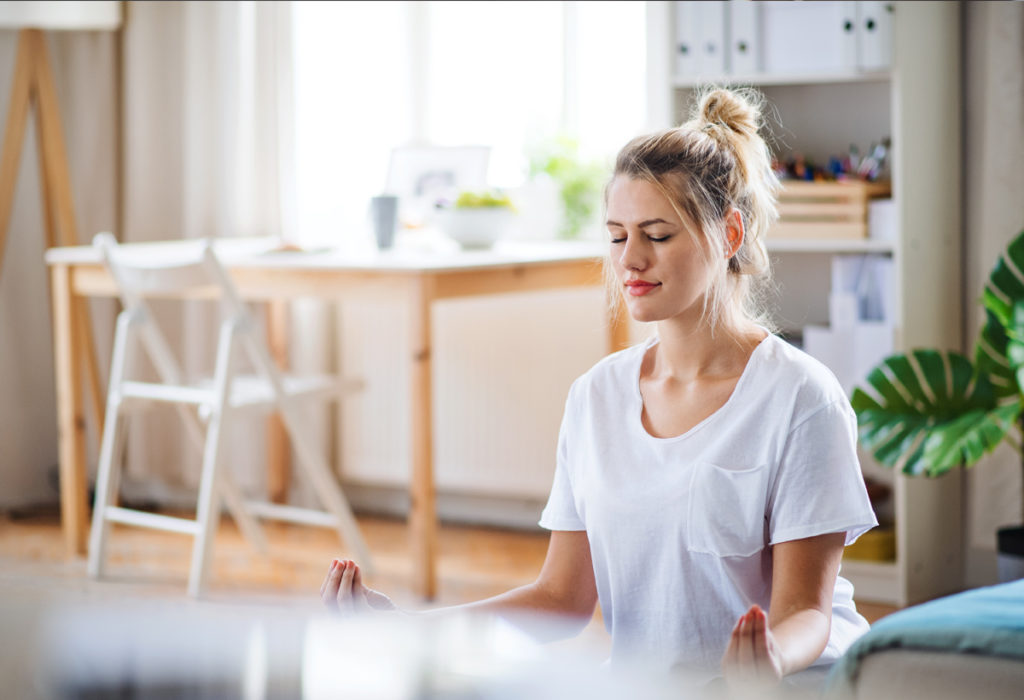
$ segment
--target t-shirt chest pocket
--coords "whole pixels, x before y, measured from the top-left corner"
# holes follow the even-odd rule
[[[742,469],[729,468],[706,462],[696,462],[693,467],[687,522],[686,542],[688,550],[720,556],[750,556],[765,547],[765,513],[770,470],[765,465]]]

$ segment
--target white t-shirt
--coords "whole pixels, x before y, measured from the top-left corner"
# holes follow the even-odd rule
[[[539,525],[550,530],[587,531],[603,618],[612,639],[612,661],[637,657],[660,666],[687,669],[698,674],[716,675],[734,623],[754,603],[768,611],[771,593],[772,544],[845,530],[847,545],[876,524],[856,455],[856,418],[837,380],[824,365],[770,333],[754,350],[730,398],[720,409],[679,437],[655,438],[642,426],[639,381],[641,362],[656,338],[605,358],[571,385],[560,433],[554,484]],[[839,576],[834,591],[830,640],[816,665],[833,662],[869,625],[855,610],[851,583]]]

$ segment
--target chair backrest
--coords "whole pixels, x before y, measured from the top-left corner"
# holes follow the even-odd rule
[[[146,297],[201,298],[220,300],[225,322],[232,322],[246,330],[252,327],[250,314],[227,273],[220,262],[209,239],[201,239],[122,245],[109,233],[100,233],[93,238],[93,245],[102,251],[106,263],[115,280],[126,311],[152,319],[152,313],[146,302]],[[143,325],[143,341],[163,380],[176,383],[182,374],[166,340],[153,323]],[[278,372],[268,352],[251,332],[244,332],[241,339],[244,348],[254,366],[262,369],[276,386],[281,385]]]
[[[230,314],[243,315],[245,311],[233,284],[216,256],[212,243],[209,239],[186,240],[122,245],[109,233],[96,234],[92,244],[101,251],[118,287],[123,302],[128,309],[144,306],[142,300],[147,297],[198,298],[222,298]]]

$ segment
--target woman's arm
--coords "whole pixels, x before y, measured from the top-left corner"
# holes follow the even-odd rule
[[[597,603],[597,594],[588,539],[585,531],[552,531],[542,570],[535,581],[494,597],[463,605],[426,611],[431,615],[454,610],[495,613],[542,613],[559,616],[564,623],[556,627],[542,624],[529,631],[540,637],[567,636],[580,631],[591,619]],[[397,609],[386,596],[363,585],[359,568],[354,562],[339,562],[339,566],[332,566],[321,588],[321,599],[329,608],[346,612],[374,609],[378,610]]]
[[[832,533],[773,545],[772,593],[768,615],[756,605],[739,619],[734,629],[722,663],[724,674],[728,680],[777,680],[788,674],[805,669],[817,659],[825,648],[830,634],[832,599],[845,541],[845,533]]]

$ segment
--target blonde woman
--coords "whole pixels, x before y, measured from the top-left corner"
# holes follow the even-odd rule
[[[838,575],[843,547],[876,524],[857,460],[855,417],[837,380],[824,366],[770,333],[756,305],[758,283],[766,278],[769,265],[762,237],[774,217],[777,182],[771,170],[768,149],[759,132],[760,112],[753,94],[715,88],[702,97],[692,118],[680,127],[634,139],[621,150],[605,194],[610,268],[632,318],[657,325],[654,338],[604,359],[571,385],[561,428],[554,484],[539,524],[552,531],[546,560],[536,582],[466,607],[495,611],[511,609],[556,613],[586,624],[599,601],[612,642],[612,662],[636,658],[710,678],[720,674],[731,684],[753,680],[775,682],[791,674],[833,662],[869,625],[855,610],[851,585]],[[335,560],[320,592],[326,605],[347,609],[392,607],[387,597],[363,586],[355,563]]]

